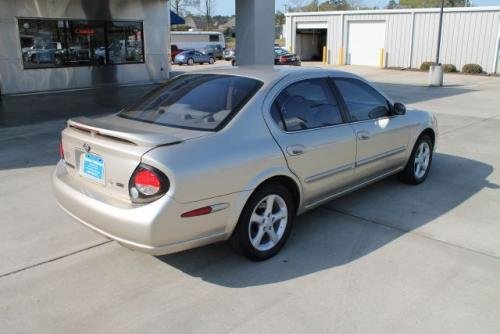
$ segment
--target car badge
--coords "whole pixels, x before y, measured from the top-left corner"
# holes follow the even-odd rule
[[[90,152],[91,148],[89,144],[85,143],[84,142],[83,147],[86,152]]]

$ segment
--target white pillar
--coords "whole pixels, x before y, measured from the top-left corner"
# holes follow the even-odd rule
[[[274,27],[275,9],[275,1],[269,0],[235,0],[236,14],[236,63],[238,66],[255,65],[268,65],[270,66],[274,64],[274,39],[275,31]]]

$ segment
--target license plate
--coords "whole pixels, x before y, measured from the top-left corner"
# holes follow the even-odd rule
[[[100,183],[104,183],[104,162],[102,158],[96,155],[89,153],[85,153],[83,160],[81,171],[82,175],[92,180]]]

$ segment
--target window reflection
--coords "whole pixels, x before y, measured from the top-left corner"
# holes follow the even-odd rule
[[[95,66],[111,64],[140,63],[144,62],[143,47],[143,35],[142,22],[114,21],[58,20],[54,19],[18,19],[24,69],[36,68],[82,66]]]

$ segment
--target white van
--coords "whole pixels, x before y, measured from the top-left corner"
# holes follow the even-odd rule
[[[204,50],[209,46],[214,47],[218,46],[223,49],[225,49],[225,40],[224,36],[221,32],[213,31],[171,31],[171,44],[177,46],[177,48],[185,50],[189,49]]]

